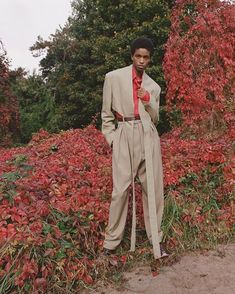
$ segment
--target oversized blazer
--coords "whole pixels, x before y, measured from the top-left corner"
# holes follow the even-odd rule
[[[146,167],[148,199],[150,222],[150,226],[152,238],[154,257],[158,259],[161,255],[160,252],[158,230],[156,208],[153,167],[151,141],[151,131],[158,137],[158,134],[155,125],[159,118],[159,114],[160,86],[154,81],[144,72],[142,79],[142,87],[148,91],[150,95],[150,100],[146,103],[139,99],[138,108],[140,117],[144,131],[144,143]],[[124,117],[129,117],[134,116],[133,84],[132,77],[132,65],[112,71],[106,74],[103,89],[103,104],[101,113],[102,121],[102,131],[109,145],[111,146],[114,138],[116,129],[115,124],[115,112],[117,112]],[[131,251],[135,251],[135,221],[133,216],[132,227]],[[163,193],[163,187],[159,187],[159,193]],[[125,128],[125,124],[122,124],[122,128]],[[161,159],[159,154],[159,161],[161,164]],[[162,173],[158,177],[162,177]]]
[[[133,89],[132,78],[132,65],[129,66],[112,71],[106,74],[105,79],[103,90],[103,104],[101,116],[102,116],[102,131],[109,145],[113,144],[112,143],[115,130],[115,111],[125,117],[129,117],[134,115]],[[144,129],[147,130],[153,122],[154,125],[158,121],[159,117],[160,86],[153,80],[144,72],[142,80],[142,87],[148,91],[150,95],[150,101],[146,103],[139,102],[139,110],[140,116],[142,112],[141,120],[144,125]]]

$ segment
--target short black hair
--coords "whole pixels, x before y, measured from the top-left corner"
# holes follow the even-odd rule
[[[136,49],[143,48],[147,49],[150,53],[151,57],[153,55],[154,51],[154,46],[152,40],[148,38],[144,37],[140,37],[135,39],[134,39],[131,44],[131,55],[133,56],[136,50]]]

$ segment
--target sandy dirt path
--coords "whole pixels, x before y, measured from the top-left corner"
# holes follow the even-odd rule
[[[204,253],[190,253],[182,257],[180,261],[171,266],[166,266],[161,269],[159,274],[155,277],[153,277],[150,267],[145,266],[136,268],[130,272],[124,273],[124,282],[119,290],[111,287],[103,287],[95,291],[95,293],[110,294],[117,294],[121,293],[128,294],[132,293],[161,294],[235,294],[235,243],[230,243],[232,244],[218,246],[217,250],[211,251]]]

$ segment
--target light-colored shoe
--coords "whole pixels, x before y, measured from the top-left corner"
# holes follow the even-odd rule
[[[169,251],[168,251],[163,243],[160,243],[160,246],[161,258],[168,257],[170,255]]]

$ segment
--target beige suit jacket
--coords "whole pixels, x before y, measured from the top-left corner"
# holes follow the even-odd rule
[[[103,105],[101,114],[102,120],[102,131],[109,145],[113,144],[112,143],[115,130],[115,117],[114,113],[115,111],[125,117],[129,117],[134,115],[133,89],[132,80],[132,65],[112,71],[106,74],[103,90]],[[151,122],[155,124],[159,118],[159,108],[160,92],[161,90],[159,85],[154,81],[144,72],[142,82],[142,87],[148,91],[150,95],[150,101],[146,103],[139,102],[139,110],[140,116],[142,112],[142,116],[141,119],[146,131],[150,126]]]

